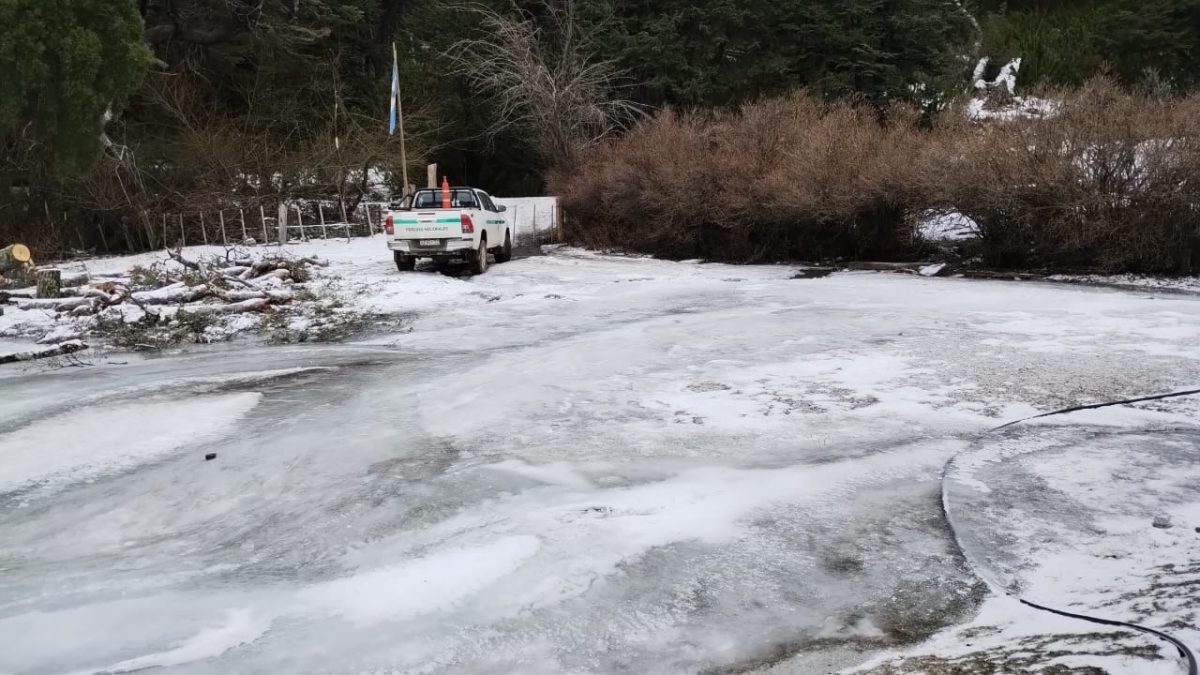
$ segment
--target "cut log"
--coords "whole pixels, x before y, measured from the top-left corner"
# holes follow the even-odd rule
[[[83,305],[90,304],[91,299],[86,297],[69,297],[71,298],[18,300],[18,307],[23,310],[38,309],[43,309],[61,311],[68,311]]]
[[[227,302],[240,302],[253,299],[268,299],[268,295],[262,291],[250,290],[231,290],[227,291],[223,290],[213,289],[213,295]]]
[[[62,275],[61,270],[55,269],[43,269],[37,271],[37,297],[41,299],[48,299],[61,297]]]
[[[90,277],[86,272],[82,273],[63,274],[62,279],[62,285],[64,288],[78,286],[86,284],[90,281]]]
[[[0,365],[12,363],[25,362],[35,360],[67,355],[82,351],[89,348],[87,344],[77,340],[62,343],[52,348],[42,350],[0,355]]]
[[[883,271],[916,272],[925,263],[905,262],[885,262],[863,261],[851,261],[845,264],[847,269],[859,271]]]
[[[5,271],[14,270],[23,267],[29,263],[31,259],[31,253],[29,248],[22,244],[13,244],[4,248],[0,248],[0,271]]]
[[[210,287],[204,284],[190,287],[180,281],[165,287],[149,291],[141,291],[131,294],[130,298],[137,302],[154,305],[194,302],[203,298],[210,294]]]
[[[183,306],[181,310],[192,314],[205,315],[215,315],[258,312],[265,310],[271,302],[265,298],[258,298],[230,304],[204,304]]]
[[[221,277],[222,279],[231,283],[240,285],[249,288],[254,288],[254,286],[248,281],[236,276],[228,276],[226,275]]]
[[[833,267],[806,267],[798,270],[790,279],[815,279],[827,277],[836,271]]]

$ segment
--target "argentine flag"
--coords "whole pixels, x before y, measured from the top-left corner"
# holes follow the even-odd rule
[[[394,135],[398,125],[398,109],[400,98],[399,82],[398,63],[398,58],[394,47],[393,52],[394,60],[393,64],[391,88],[389,126],[389,134]]]

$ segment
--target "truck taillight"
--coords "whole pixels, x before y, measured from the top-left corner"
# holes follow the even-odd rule
[[[388,235],[394,235],[394,217],[389,214],[385,219],[384,226],[385,230]]]
[[[464,234],[474,234],[474,229],[473,222],[468,214],[461,214],[461,229]]]

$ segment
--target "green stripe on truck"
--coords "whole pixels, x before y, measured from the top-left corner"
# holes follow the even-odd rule
[[[417,220],[401,220],[395,221],[395,224],[400,225],[440,224],[459,224],[462,220],[459,218],[441,218],[436,220],[423,223]]]

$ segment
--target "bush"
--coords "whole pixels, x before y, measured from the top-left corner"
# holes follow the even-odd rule
[[[661,113],[620,138],[592,149],[572,168],[551,178],[566,213],[566,233],[572,241],[598,248],[624,248],[671,258],[701,258],[739,262],[855,258],[908,259],[922,252],[912,224],[925,211],[958,210],[980,224],[982,260],[989,267],[1117,272],[1186,273],[1200,270],[1200,96],[1168,100],[1126,90],[1100,78],[1077,90],[1047,92],[1057,104],[1054,115],[1034,117],[996,115],[984,123],[970,121],[955,107],[922,128],[915,113],[900,108],[881,115],[871,108],[845,103],[825,103],[803,95],[751,104],[734,113]]]
[[[914,240],[907,212],[928,201],[925,181],[917,180],[933,133],[918,130],[916,112],[898,108],[883,116],[871,107],[844,102],[828,103],[802,94],[748,105],[735,112],[659,113],[621,138],[590,150],[574,167],[551,177],[551,186],[564,205],[567,237],[585,245],[601,248],[629,248],[671,258],[703,258],[738,262],[845,257],[898,258],[912,254]]]
[[[1200,152],[1200,98],[1159,101],[1125,91],[1106,80],[1094,80],[1078,91],[1053,93],[1061,103],[1057,114],[1047,119],[1017,119],[980,127],[953,122],[939,135],[942,158],[931,165],[929,193],[937,194],[942,206],[953,206],[979,223],[986,265],[1003,268],[1087,269],[1108,272],[1188,273],[1200,266]]]

